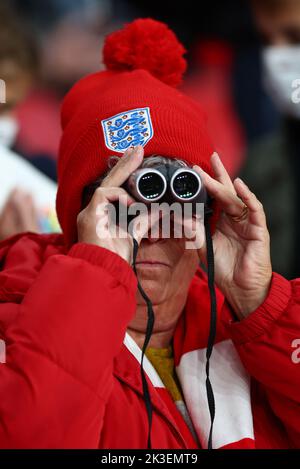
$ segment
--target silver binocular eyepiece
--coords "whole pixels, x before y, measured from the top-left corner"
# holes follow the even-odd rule
[[[166,201],[170,203],[175,201],[183,203],[188,202],[200,202],[205,203],[207,200],[207,194],[199,174],[189,167],[180,167],[173,165],[161,165],[154,168],[141,168],[132,173],[126,182],[125,187],[130,194],[137,200],[141,202],[148,203],[160,201]]]
[[[131,174],[127,181],[126,186],[129,193],[136,199],[142,202],[148,203],[155,202],[159,200],[163,197],[166,192],[167,188],[167,181],[163,174],[159,170],[152,168],[143,168],[138,170]]]

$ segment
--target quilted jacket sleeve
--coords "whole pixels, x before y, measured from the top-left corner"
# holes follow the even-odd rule
[[[127,263],[114,253],[99,247],[81,243],[73,246],[68,255],[53,255],[48,258],[23,300],[21,304],[0,303],[0,318],[15,309],[16,318],[6,330],[4,337],[6,345],[6,363],[0,365],[0,448],[97,448],[106,404],[113,386],[112,366],[114,358],[120,350],[128,323],[135,313],[136,278]]]
[[[233,322],[226,326],[235,344],[243,363],[249,374],[261,384],[266,392],[271,406],[274,412],[284,425],[291,441],[296,447],[300,448],[300,278],[290,282],[274,272],[269,295],[262,305],[245,319],[239,322]]]

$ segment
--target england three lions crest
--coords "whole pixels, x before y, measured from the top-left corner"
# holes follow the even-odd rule
[[[153,137],[153,128],[150,114],[150,110],[147,106],[146,108],[140,108],[120,113],[110,118],[101,121],[106,145],[109,149],[122,154],[127,148],[139,145],[145,146],[149,140]]]

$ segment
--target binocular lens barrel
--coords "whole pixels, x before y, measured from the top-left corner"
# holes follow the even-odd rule
[[[155,173],[148,173],[143,176],[139,179],[138,186],[139,191],[147,200],[151,200],[156,199],[159,197],[161,197],[164,192],[164,182],[162,178],[158,175]]]
[[[145,168],[131,175],[127,182],[127,186],[129,191],[136,199],[146,203],[153,202],[157,201],[161,199],[165,193],[167,188],[167,182],[163,174],[155,169]]]
[[[170,188],[173,195],[177,200],[184,201],[194,200],[197,197],[201,190],[202,186],[201,180],[198,174],[194,170],[183,168],[176,171],[173,175],[170,182]]]
[[[175,170],[169,180],[167,171],[162,168],[160,170],[153,168],[142,168],[133,173],[128,179],[125,186],[129,193],[138,200],[145,203],[149,203],[161,200],[168,189],[168,194],[166,194],[166,200],[184,202],[190,201],[197,202],[195,201],[206,202],[205,190],[200,177],[194,170],[188,168],[180,168]]]

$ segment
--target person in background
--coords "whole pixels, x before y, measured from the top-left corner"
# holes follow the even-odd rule
[[[30,91],[38,79],[39,69],[38,51],[34,40],[27,30],[23,26],[15,12],[4,2],[0,7],[0,77],[6,84],[6,101],[0,105],[0,143],[6,147],[11,149],[28,160],[34,166],[52,179],[56,180],[56,165],[47,155],[38,153],[32,154],[23,151],[18,144],[18,135],[22,129],[18,118],[17,109],[27,97]],[[34,132],[39,133],[38,126]]]
[[[3,98],[0,105],[0,153],[1,177],[5,177],[6,182],[10,181],[10,193],[7,189],[8,185],[1,182],[0,196],[1,202],[0,207],[0,240],[25,231],[39,232],[39,225],[35,203],[29,188],[25,189],[19,184],[23,173],[24,179],[28,178],[28,173],[32,174],[32,179],[45,181],[41,173],[45,173],[55,179],[56,165],[40,154],[28,159],[33,166],[24,164],[24,159],[27,155],[21,154],[16,143],[19,130],[19,124],[16,114],[16,108],[27,96],[38,74],[38,62],[36,48],[30,36],[23,29],[14,14],[6,4],[1,4],[0,9],[0,77],[3,88]],[[2,203],[5,198],[6,202]]]
[[[13,0],[13,4],[16,11],[33,34],[40,47],[39,52],[39,81],[28,97],[17,110],[21,128],[18,138],[18,146],[25,152],[31,154],[46,154],[52,162],[56,162],[59,148],[59,142],[61,137],[60,118],[60,109],[62,97],[78,79],[99,69],[100,56],[99,51],[104,35],[116,24],[111,22],[111,15],[112,3],[108,0],[46,0],[42,2],[38,0]],[[36,127],[40,129],[36,133]]]
[[[0,5],[0,77],[4,82],[6,86],[5,95],[5,101],[0,104],[0,144],[12,148],[16,141],[19,126],[14,112],[18,104],[24,100],[28,93],[32,84],[37,68],[37,58],[34,50],[28,38],[20,31],[19,27],[11,12],[5,5]]]
[[[265,137],[251,146],[247,156],[245,164],[240,174],[262,202],[267,215],[270,234],[272,239],[271,252],[274,269],[289,278],[300,276],[300,252],[299,248],[300,230],[300,221],[297,215],[300,202],[300,188],[298,180],[300,173],[300,104],[296,98],[297,92],[296,86],[300,76],[300,0],[251,0],[254,19],[263,42],[262,53],[262,61],[263,79],[266,90],[282,114],[282,123],[279,130]]]

